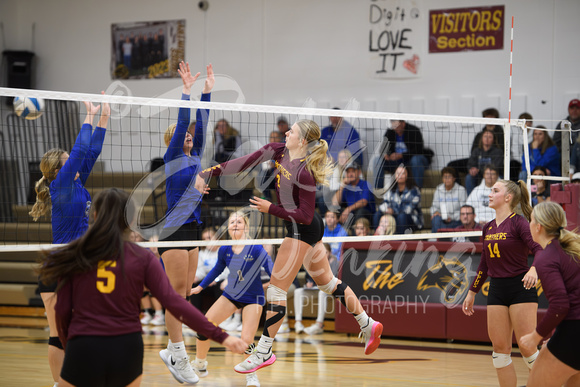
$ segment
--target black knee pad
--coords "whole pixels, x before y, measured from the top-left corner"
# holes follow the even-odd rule
[[[151,295],[152,294],[148,291],[143,291],[142,298],[146,297]]]
[[[271,337],[268,330],[270,326],[274,325],[282,319],[283,319],[286,313],[286,306],[275,304],[268,303],[267,308],[268,311],[271,311],[276,313],[275,315],[267,319],[266,320],[264,326],[264,336]]]
[[[60,349],[64,349],[60,340],[58,336],[55,337],[51,336],[50,338],[49,336],[48,344],[49,346],[53,346]]]
[[[346,288],[347,290],[347,284],[346,286],[343,281],[337,285],[336,290],[331,294],[337,299],[346,307],[345,294]]]
[[[198,340],[203,341],[207,341],[208,339],[208,338],[199,333],[196,333],[196,336]]]

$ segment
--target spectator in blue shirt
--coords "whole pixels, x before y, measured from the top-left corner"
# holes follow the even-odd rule
[[[325,222],[326,224],[324,230],[323,237],[341,237],[348,236],[347,232],[338,222],[338,217],[336,213],[331,211],[327,211],[325,215]],[[342,244],[341,242],[334,242],[329,244],[331,248],[331,252],[340,262]]]
[[[345,207],[342,212],[339,219],[340,223],[345,224],[350,214],[354,215],[353,222],[362,217],[364,217],[370,220],[375,212],[375,206],[374,197],[366,181],[360,177],[361,174],[360,167],[355,161],[347,166],[346,171],[345,184],[341,184],[341,186],[333,198],[333,204]]]
[[[540,166],[546,168],[550,176],[561,176],[561,157],[557,147],[554,143],[552,139],[545,130],[534,129],[533,134],[533,139],[529,146],[530,169],[533,171],[535,167]],[[524,155],[522,155],[522,170],[519,179],[526,179],[527,175],[527,171],[525,163]],[[545,128],[541,126],[537,127],[545,129]]]
[[[335,117],[331,116],[329,119],[331,125],[322,129],[321,134],[321,140],[324,139],[328,144],[328,154],[332,157],[335,162],[338,160],[338,152],[343,149],[348,149],[353,157],[357,162],[362,164],[363,160],[362,153],[362,145],[360,141],[360,136],[356,129],[347,121],[341,117]],[[335,110],[339,110],[339,108],[334,108]]]

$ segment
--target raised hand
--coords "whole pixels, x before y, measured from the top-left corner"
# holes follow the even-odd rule
[[[101,115],[98,124],[98,126],[102,128],[106,128],[111,112],[110,106],[109,103],[105,102],[102,105]],[[101,93],[103,96],[105,93],[103,90]]]
[[[200,75],[200,73],[193,75],[190,69],[189,63],[181,61],[179,64],[178,72],[182,78],[183,84],[183,94],[190,94],[191,88],[197,79]]]
[[[210,93],[213,88],[215,83],[215,79],[212,64],[209,64],[206,69],[207,73],[207,77],[205,81],[204,87],[202,92],[205,94]]]
[[[93,119],[96,114],[100,108],[100,104],[96,106],[92,104],[92,102],[87,101],[83,101],[84,104],[86,108],[87,114],[84,123],[92,125]]]

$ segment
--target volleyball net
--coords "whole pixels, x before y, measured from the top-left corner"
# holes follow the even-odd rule
[[[457,182],[464,186],[469,173],[468,163],[473,147],[481,147],[482,128],[486,126],[497,132],[492,141],[502,151],[496,167],[498,177],[517,178],[522,163],[530,169],[528,147],[530,133],[524,129],[526,121],[486,118],[428,115],[362,111],[354,100],[343,109],[320,108],[310,99],[301,107],[255,105],[240,103],[239,93],[221,90],[212,93],[212,100],[233,100],[229,102],[199,102],[203,81],[198,81],[189,101],[180,100],[181,86],[157,98],[141,98],[110,88],[105,95],[0,88],[0,139],[1,143],[0,172],[0,249],[5,251],[45,249],[52,241],[50,212],[35,223],[29,213],[36,199],[35,184],[42,176],[40,161],[48,149],[59,148],[70,153],[86,113],[83,101],[89,101],[96,105],[107,102],[112,108],[102,150],[85,185],[93,199],[103,189],[114,187],[126,190],[137,204],[138,220],[135,227],[147,240],[159,234],[167,210],[164,158],[167,147],[163,139],[166,129],[177,122],[179,108],[191,108],[191,121],[196,119],[196,109],[209,110],[201,118],[207,122],[201,160],[202,169],[254,151],[268,143],[285,141],[280,129],[301,119],[313,119],[322,129],[334,125],[335,130],[324,129],[322,133],[330,133],[328,150],[337,164],[329,186],[317,192],[317,208],[323,218],[327,210],[338,212],[348,204],[344,197],[341,204],[333,202],[336,191],[349,182],[348,170],[358,171],[354,178],[364,179],[370,192],[368,210],[357,215],[368,220],[367,236],[355,236],[356,216],[339,220],[349,236],[325,240],[333,243],[348,241],[370,242],[423,239],[468,238],[480,235],[479,231],[456,232],[431,233],[431,210],[437,185],[441,184],[441,170],[448,165],[455,165]],[[222,241],[217,244],[280,244],[286,232],[281,220],[249,209],[249,197],[258,196],[275,202],[274,182],[277,171],[273,163],[265,162],[240,175],[220,177],[209,182],[211,189],[201,202],[201,217],[204,227],[223,230],[230,214],[244,208],[252,217],[251,241]],[[373,236],[383,214],[388,208],[388,196],[398,185],[397,169],[402,165],[407,168],[410,188],[417,187],[416,212],[412,218],[416,225],[402,234]],[[34,121],[15,115],[11,101],[14,97],[42,98],[45,102],[44,113]],[[398,126],[404,122],[406,132],[421,133],[402,145],[397,131],[386,136],[388,129]],[[476,164],[481,173],[473,180],[477,186],[485,183],[484,168],[492,161],[480,156]],[[167,242],[149,242],[157,246],[173,245],[204,246],[210,242],[200,241]],[[442,218],[459,219],[448,204],[438,207]],[[568,170],[564,167],[559,175],[548,176],[543,179],[566,180]],[[402,158],[390,157],[396,153],[407,154]]]

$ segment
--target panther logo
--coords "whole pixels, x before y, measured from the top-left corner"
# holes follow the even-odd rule
[[[444,295],[445,302],[452,304],[459,300],[468,288],[467,273],[467,269],[457,258],[447,259],[440,255],[437,263],[429,268],[421,277],[417,287],[418,290],[425,290],[434,287],[440,290]]]

